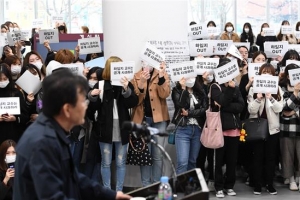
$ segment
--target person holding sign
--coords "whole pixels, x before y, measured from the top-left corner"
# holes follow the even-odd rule
[[[240,39],[238,35],[234,32],[232,31],[234,31],[234,27],[232,23],[230,22],[228,22],[225,24],[224,31],[222,34],[221,33],[220,40],[232,40],[234,42],[240,42]]]
[[[253,150],[253,164],[254,190],[254,194],[259,195],[261,194],[262,183],[265,182],[266,186],[268,192],[273,195],[277,194],[277,192],[273,185],[273,181],[275,173],[275,166],[277,154],[279,138],[280,127],[279,118],[281,112],[283,108],[283,93],[280,87],[278,87],[278,91],[276,94],[264,93],[266,94],[258,93],[254,93],[252,86],[249,91],[248,98],[248,109],[250,114],[250,118],[258,118],[258,117],[267,119],[268,123],[269,132],[267,140],[258,140],[252,142]],[[259,71],[259,75],[271,76],[275,76],[275,69],[271,64],[267,63],[262,65]],[[265,177],[265,180],[262,178]]]
[[[267,23],[263,23],[261,26],[261,31],[257,36],[256,44],[260,47],[259,48],[260,51],[264,51],[264,43],[267,41],[278,41],[276,36],[275,35],[273,36],[266,36],[263,30],[263,28],[269,28],[269,24]]]
[[[300,179],[300,129],[299,108],[300,104],[299,100],[300,96],[300,80],[298,80],[296,85],[291,85],[289,70],[298,69],[300,67],[294,64],[290,64],[286,66],[286,67],[282,78],[279,83],[284,93],[283,95],[284,101],[282,114],[280,118],[280,131],[281,136],[280,141],[280,147],[282,159],[282,174],[285,179],[289,180],[289,189],[293,191],[299,190],[295,180],[296,178]]]
[[[60,34],[67,34],[67,28],[65,22],[58,23],[57,21],[56,25],[56,29],[58,29]]]
[[[208,107],[208,100],[204,90],[201,87],[200,83],[196,81],[196,78],[190,78],[188,79],[182,78],[172,90],[172,99],[175,106],[175,110],[174,115],[172,121],[178,127],[176,131],[175,139],[175,143],[177,158],[177,164],[176,173],[180,174],[189,170],[196,168],[196,162],[200,148],[200,137],[205,120],[205,114]]]
[[[243,26],[243,31],[241,35],[240,34],[241,42],[249,42],[251,47],[252,46],[256,43],[256,38],[254,34],[253,33],[251,24],[247,22],[247,24],[246,22]]]
[[[289,44],[297,44],[297,40],[295,36],[292,34],[282,34],[282,31],[281,28],[277,36],[278,41],[288,41]],[[282,21],[281,26],[290,26],[290,24],[287,20],[283,20],[285,21]]]
[[[46,68],[44,64],[43,60],[40,54],[37,52],[33,50],[29,52],[28,52],[25,57],[23,61],[23,66],[25,66],[29,64],[32,64],[36,66],[40,72],[42,76],[41,79],[42,81],[46,75]]]
[[[236,194],[233,188],[235,184],[236,175],[235,177],[236,162],[238,154],[238,150],[240,131],[242,127],[241,121],[239,116],[243,109],[244,105],[244,101],[238,88],[233,80],[231,80],[223,84],[219,84],[214,80],[211,86],[211,101],[210,103],[214,112],[221,111],[221,117],[222,127],[224,138],[224,146],[215,150],[215,181],[216,197],[220,198],[224,197],[223,189],[228,196],[235,196]],[[220,61],[220,63],[217,68],[219,68],[231,62],[228,58]],[[222,167],[225,161],[226,167],[226,177],[224,182],[224,176],[222,171]]]
[[[291,60],[300,61],[300,56],[298,52],[292,49],[291,49],[287,51],[280,62],[277,63],[276,67],[274,66],[277,71],[277,73],[280,77],[281,75],[282,73],[283,75],[283,70],[286,65],[286,61],[289,60]]]
[[[207,28],[214,27],[216,27],[216,25],[214,21],[209,21],[207,24]],[[213,35],[209,35],[209,39],[212,40],[217,40],[219,36],[220,35],[216,35],[212,34]]]

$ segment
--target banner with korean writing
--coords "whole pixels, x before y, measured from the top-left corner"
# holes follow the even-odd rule
[[[39,38],[40,44],[43,44],[46,39],[49,43],[59,43],[59,34],[58,29],[48,29],[46,30],[39,30]]]
[[[11,46],[14,46],[17,41],[20,41],[22,36],[21,31],[16,31],[12,32],[8,32],[7,35],[8,44]]]
[[[281,32],[283,35],[292,34],[293,34],[293,27],[292,26],[282,25],[281,28]]]
[[[232,45],[233,41],[231,40],[212,40],[210,41],[214,41],[214,49],[213,54],[216,55],[226,55],[230,46]]]
[[[110,71],[112,83],[114,85],[122,86],[121,81],[120,83],[121,78],[127,77],[126,78],[130,81],[132,78],[133,80],[135,69],[135,62],[133,61],[127,61],[123,62],[112,62],[110,67],[111,71],[111,73]]]
[[[214,27],[207,27],[207,33],[208,37],[213,36],[217,36],[221,33],[218,32],[220,32],[219,29],[220,28]]]
[[[260,93],[267,94],[265,93],[277,94],[278,90],[278,83],[279,79],[278,76],[266,75],[260,75],[254,77],[253,86],[253,92],[256,93]]]
[[[265,42],[264,45],[264,51],[268,58],[274,58],[278,56],[284,56],[284,55],[288,50],[288,45],[289,45],[287,41],[281,41],[279,42]]]
[[[214,73],[216,81],[217,82],[220,84],[222,84],[234,79],[236,77],[240,74],[239,69],[239,67],[237,63],[237,59],[235,59],[230,62],[218,68],[214,69]]]
[[[80,53],[81,55],[84,54],[96,53],[100,53],[102,50],[101,51],[100,37],[89,37],[91,38],[86,38],[80,39],[78,40],[78,44],[80,49]]]
[[[19,97],[8,97],[6,98],[0,98],[0,113],[1,115],[5,114],[14,115],[20,115],[21,110],[20,107],[20,101]]]
[[[69,68],[72,72],[73,73],[77,75],[79,75],[83,76],[83,72],[84,68],[83,63],[73,63],[69,64],[62,64],[62,67]]]
[[[300,82],[300,68],[296,68],[298,69],[292,69],[288,70],[290,83],[291,86],[295,86],[296,84]]]
[[[209,40],[191,40],[193,41],[189,41],[190,55],[191,56],[195,57],[199,55],[206,56],[214,55],[213,54],[214,45],[215,43],[213,41]]]
[[[44,25],[44,20],[42,19],[34,19],[32,22],[32,24],[31,28],[42,28]]]
[[[183,77],[186,78],[193,78],[197,76],[196,72],[195,71],[195,62],[193,61],[189,61],[187,62],[172,64],[170,66],[171,76],[171,80],[175,82],[176,81],[180,81]]]
[[[213,70],[216,69],[219,63],[219,58],[195,58],[194,63],[195,61],[196,68],[195,70],[198,75],[203,75],[203,73],[207,72],[211,74],[213,74]]]
[[[147,42],[142,51],[140,55],[141,60],[145,61],[146,62],[153,67],[157,69],[159,69],[160,65],[161,62],[165,60],[165,55],[158,49],[153,45]]]
[[[196,24],[189,26],[189,38],[193,40],[201,38],[206,38],[208,36],[207,31],[207,25],[203,23],[199,24]]]
[[[263,28],[264,36],[276,36],[276,32],[275,29],[271,28]]]
[[[248,75],[249,79],[252,77],[254,77],[258,75],[259,75],[259,70],[263,63],[248,63]]]

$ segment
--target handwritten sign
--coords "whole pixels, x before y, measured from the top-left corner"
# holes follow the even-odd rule
[[[98,53],[102,51],[101,48],[100,41],[100,37],[89,37],[91,38],[87,38],[79,39],[78,42],[80,48],[80,52],[81,56],[83,54]]]
[[[3,114],[17,115],[20,115],[20,101],[19,97],[8,97],[6,98],[0,98],[0,112],[1,116]]]
[[[247,47],[247,48],[249,52],[250,46],[250,42],[235,42],[233,43],[236,47],[237,48],[241,46],[243,46]]]
[[[281,33],[284,34],[293,34],[293,27],[292,26],[284,25],[282,26],[281,27]]]
[[[69,68],[72,72],[73,73],[77,75],[79,75],[83,76],[83,72],[84,68],[83,63],[72,63],[70,64],[63,64],[60,66],[67,68]]]
[[[263,28],[264,36],[276,36],[276,34],[275,29],[271,28]]]
[[[22,74],[21,78],[20,76],[16,82],[16,84],[20,87],[28,94],[29,94],[33,93],[34,95],[41,89],[42,85],[42,84],[39,78],[35,76],[30,72],[27,70]]]
[[[48,40],[50,44],[51,43],[59,43],[59,34],[58,29],[49,29],[45,30],[39,30],[39,38],[40,44],[43,44],[45,40]]]
[[[160,63],[165,60],[165,55],[158,49],[153,45],[151,45],[148,41],[142,50],[142,51],[140,55],[141,60],[142,60],[148,63],[153,67],[157,69],[159,69]]]
[[[34,19],[32,22],[32,26],[30,27],[35,28],[39,28],[43,27],[44,23],[44,20],[42,19]]]
[[[31,36],[31,30],[21,30],[21,36],[22,34],[21,40],[28,40]]]
[[[233,44],[232,44],[228,50],[228,53],[235,57],[241,59],[239,60],[243,60],[243,58],[236,46]]]
[[[296,84],[300,82],[300,68],[296,68],[298,69],[292,69],[288,70],[289,76],[289,78],[291,86],[295,86]]]
[[[219,34],[219,29],[216,27],[207,27],[207,33],[208,37],[213,35],[214,36],[220,35]]]
[[[219,58],[195,58],[194,63],[195,61],[196,68],[195,70],[198,75],[203,75],[203,73],[207,72],[211,74],[213,74],[213,70],[216,69],[219,63]]]
[[[112,85],[122,86],[121,81],[120,83],[121,78],[122,78],[126,77],[129,81],[130,80],[134,77],[135,67],[135,62],[133,61],[127,61],[125,62],[112,62],[111,65],[111,75]]]
[[[63,16],[59,15],[60,16],[53,15],[55,16],[51,16],[52,25],[53,23],[55,25],[57,23],[63,23],[64,21],[64,20]]]
[[[222,84],[234,79],[234,78],[238,76],[240,72],[239,73],[239,68],[236,58],[229,63],[226,64],[218,68],[214,69],[214,73],[216,81],[217,82],[220,84]]]
[[[104,68],[105,64],[105,58],[103,57],[98,57],[100,58],[93,59],[89,61],[84,63],[85,67],[89,68],[98,67]]]
[[[207,32],[207,28],[206,24],[202,23],[203,24],[196,24],[189,26],[189,38],[193,40],[196,39],[203,38],[208,36]]]
[[[190,61],[186,62],[173,64],[170,66],[171,76],[171,80],[175,82],[180,80],[184,77],[185,78],[193,78],[197,76],[195,69],[195,62],[193,61]]]
[[[260,66],[261,67],[263,63],[248,63],[248,75],[249,79],[252,77],[254,77],[258,75],[259,75]]]
[[[21,40],[21,31],[13,31],[15,32],[11,32],[7,33],[8,44],[11,46],[14,46],[16,42]]]
[[[286,41],[281,41],[279,42],[265,42],[264,45],[264,51],[268,58],[274,58],[278,56],[283,56],[288,50],[288,42]]]
[[[298,39],[300,39],[300,31],[295,31],[295,37]]]
[[[278,76],[266,75],[260,75],[254,77],[253,86],[253,92],[256,93],[260,93],[267,94],[265,93],[277,94],[278,90],[278,80],[279,82]]]
[[[233,40],[212,40],[210,41],[214,41],[215,45],[214,43],[214,55],[226,55],[230,46],[231,46],[233,42],[231,41]]]
[[[210,40],[191,40],[193,41],[189,41],[190,55],[195,57],[199,55],[206,56],[214,55],[213,54],[214,42],[213,42]]]

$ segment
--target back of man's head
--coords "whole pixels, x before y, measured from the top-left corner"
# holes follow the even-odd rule
[[[43,96],[42,100],[43,108],[43,112],[46,116],[51,117],[58,116],[64,104],[70,104],[74,106],[76,105],[78,98],[78,91],[83,94],[86,95],[89,87],[87,82],[84,77],[73,74],[68,68],[63,68],[58,70],[49,76],[44,79],[42,87],[43,89]]]

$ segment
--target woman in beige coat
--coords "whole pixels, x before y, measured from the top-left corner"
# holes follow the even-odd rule
[[[221,35],[220,38],[220,40],[232,40],[234,42],[240,42],[240,37],[239,39],[238,33],[237,35],[234,31],[234,27],[232,23],[230,22],[228,22],[225,24],[224,31]]]

